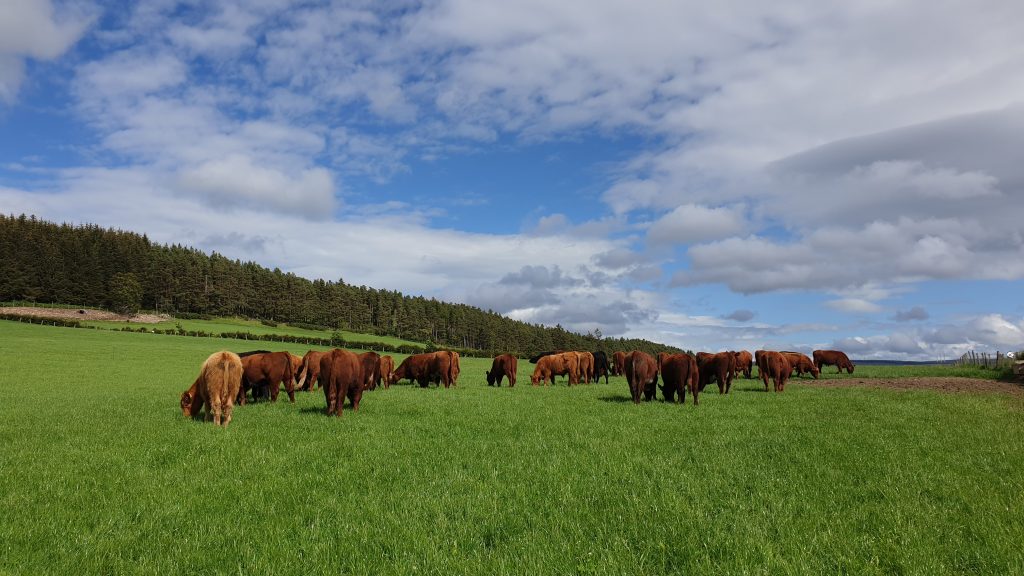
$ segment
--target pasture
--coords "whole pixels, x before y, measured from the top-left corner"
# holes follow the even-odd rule
[[[707,389],[699,407],[658,402],[633,406],[624,378],[612,378],[610,385],[530,387],[531,364],[520,359],[518,387],[488,388],[483,376],[491,360],[463,358],[459,387],[449,390],[402,385],[365,393],[360,412],[327,419],[322,392],[297,393],[297,402],[240,406],[228,430],[182,418],[177,400],[209,353],[221,349],[244,350],[244,341],[56,328],[0,321],[0,507],[0,573],[364,574],[959,573],[1024,573],[1024,403],[1020,395],[814,387],[793,378],[783,394],[764,393],[759,380],[738,380],[727,397]],[[302,354],[306,347],[249,343]]]

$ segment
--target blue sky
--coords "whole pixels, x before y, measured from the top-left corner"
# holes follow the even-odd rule
[[[840,347],[859,358],[946,359],[964,352],[1023,349],[1024,205],[1024,5],[1019,2],[727,2],[438,0],[433,2],[199,1],[110,2],[7,0],[0,4],[0,210],[60,221],[90,222],[143,232],[156,241],[183,243],[302,274],[466,302],[528,321],[647,338],[698,350]]]

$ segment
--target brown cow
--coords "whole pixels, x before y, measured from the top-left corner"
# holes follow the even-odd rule
[[[721,352],[716,354],[698,353],[696,359],[700,376],[700,390],[702,391],[713,379],[717,380],[720,394],[728,394],[735,371],[735,355],[731,352]]]
[[[617,351],[613,353],[612,371],[614,376],[623,376],[625,373],[625,369],[626,353],[622,351]]]
[[[226,428],[232,419],[233,406],[241,385],[243,368],[241,359],[235,353],[222,351],[211,355],[203,362],[199,375],[190,388],[181,395],[180,403],[183,415],[187,417],[193,417],[199,414],[205,404],[206,407],[205,421],[213,421],[216,426],[222,425]]]
[[[335,349],[321,357],[320,370],[321,386],[324,391],[327,405],[327,415],[341,416],[345,399],[348,398],[354,411],[358,411],[359,405],[362,395],[365,381],[360,357],[354,353],[346,350]]]
[[[764,353],[767,351],[763,350],[756,350],[754,354],[755,365],[758,367],[759,373],[759,377],[767,370],[763,364]]]
[[[517,358],[511,354],[502,354],[493,359],[491,370],[486,372],[486,378],[489,386],[496,385],[500,388],[503,377],[507,377],[509,382],[509,387],[514,387],[516,382],[517,368]]]
[[[531,378],[532,385],[536,386],[542,382],[546,386],[555,382],[555,376],[569,374],[569,366],[565,359],[564,354],[553,354],[539,358],[537,362]]]
[[[254,401],[258,396],[258,390],[268,386],[272,402],[276,402],[281,383],[284,383],[290,402],[294,402],[294,374],[292,366],[292,355],[287,352],[272,352],[261,354],[255,354],[242,358],[243,369],[242,388],[240,392],[240,404],[245,405],[246,401],[245,393],[252,388]]]
[[[363,386],[364,390],[372,390],[376,388],[376,383],[378,379],[379,369],[380,355],[373,351],[369,351],[358,355],[360,362],[363,375]]]
[[[328,352],[310,350],[302,357],[302,367],[298,375],[299,380],[295,387],[298,390],[314,391],[319,383],[318,379],[319,375],[319,365],[321,357]]]
[[[452,351],[451,353],[453,357],[452,363],[451,382],[453,386],[457,386],[457,381],[461,371],[460,360],[460,356],[458,352]]]
[[[390,384],[395,384],[402,379],[406,379],[417,382],[421,388],[426,388],[432,380],[433,375],[437,372],[437,361],[434,353],[422,353],[409,356],[402,361],[397,369],[392,372],[390,379]]]
[[[774,380],[774,392],[780,392],[784,391],[784,386],[792,371],[792,368],[786,356],[778,352],[770,351],[763,351],[761,362],[764,366],[763,371],[759,365],[759,368],[766,392],[768,391],[768,379]]]
[[[818,379],[820,372],[809,357],[804,354],[796,352],[784,351],[780,353],[787,357],[792,369],[796,372],[797,376],[802,376],[804,372],[810,373],[814,379]]]
[[[580,380],[580,358],[581,354],[579,352],[569,351],[561,354],[567,370],[568,382],[568,386],[578,385]]]
[[[841,373],[845,368],[849,374],[853,374],[855,366],[844,352],[833,350],[815,350],[812,352],[814,365],[821,371],[824,366],[831,365],[837,366],[837,373]]]
[[[753,358],[750,352],[743,350],[734,353],[736,357],[736,374],[743,372],[744,378],[748,379],[752,378],[752,370]]]
[[[625,361],[625,373],[632,397],[634,403],[639,404],[642,394],[646,401],[652,401],[655,395],[658,379],[658,367],[654,357],[642,351],[632,351]]]
[[[667,402],[673,402],[678,392],[679,403],[685,404],[685,398],[687,387],[691,391],[694,405],[698,405],[699,377],[699,370],[695,359],[687,354],[673,354],[659,353],[659,371],[664,384],[660,388]]]
[[[594,357],[592,353],[587,351],[578,352],[579,364],[579,373],[586,384],[590,384],[590,382],[594,377]]]
[[[390,384],[391,375],[394,371],[394,362],[392,357],[388,355],[380,356],[374,387],[384,384],[383,385],[385,389],[389,388]]]
[[[454,353],[450,351],[438,351],[433,353],[435,357],[435,361],[432,365],[430,381],[448,388],[452,385],[457,372],[457,360]]]

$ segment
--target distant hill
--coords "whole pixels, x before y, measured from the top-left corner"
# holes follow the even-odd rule
[[[176,244],[166,245],[151,242],[145,235],[91,225],[54,224],[28,215],[0,217],[0,301],[27,301],[45,303],[66,303],[132,313],[142,308],[187,319],[238,317],[288,323],[292,327],[319,330],[344,330],[486,353],[510,352],[525,356],[552,349],[603,350],[679,351],[672,347],[640,339],[604,338],[519,321],[471,306],[406,295],[399,292],[320,279],[312,281],[289,273]]]

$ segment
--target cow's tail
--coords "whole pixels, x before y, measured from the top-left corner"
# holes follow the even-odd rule
[[[308,371],[308,362],[304,359],[301,370],[299,376],[299,380],[297,384],[295,384],[295,389],[300,390],[302,389],[306,379]]]
[[[448,351],[449,360],[448,381],[454,386],[457,372],[456,361],[457,363],[456,357],[454,352]]]

